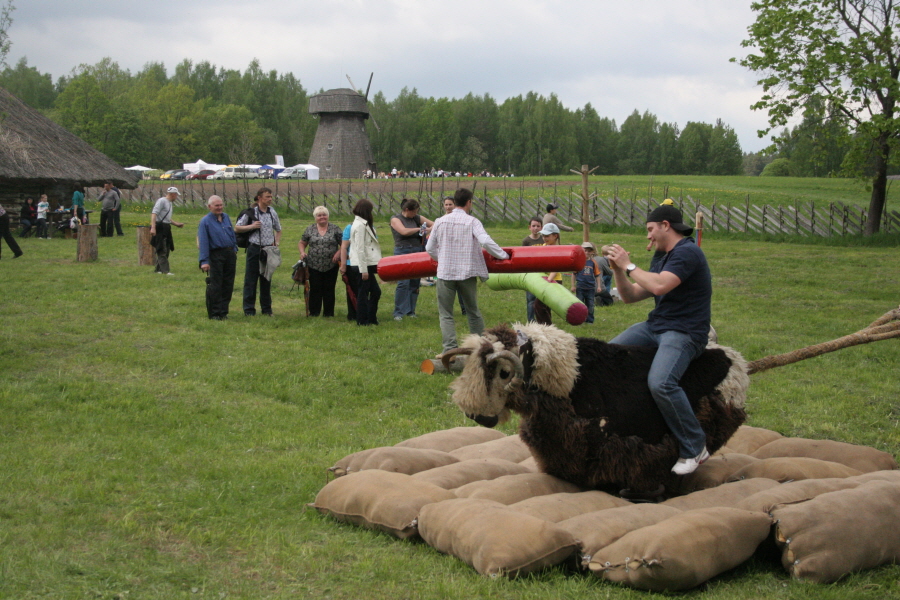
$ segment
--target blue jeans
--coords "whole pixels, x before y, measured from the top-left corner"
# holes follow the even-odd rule
[[[585,323],[594,323],[594,312],[596,288],[576,288],[576,296],[581,302],[585,304],[588,310],[588,314]]]
[[[416,308],[421,282],[419,277],[414,279],[402,280],[397,282],[395,293],[395,304],[393,314],[394,317],[414,316],[416,313]],[[417,246],[415,247],[395,247],[394,254],[396,256],[424,252],[423,246]]]
[[[534,308],[534,303],[536,299],[535,295],[528,291],[526,291],[526,310],[527,322],[535,321]]]
[[[668,331],[658,334],[652,333],[645,321],[632,326],[608,342],[612,344],[658,347],[648,375],[648,384],[652,395],[663,416],[666,423],[679,442],[681,458],[692,458],[698,456],[705,447],[706,437],[695,416],[685,393],[679,385],[679,381],[692,360],[701,354],[706,345],[692,340],[688,334],[675,331]]]

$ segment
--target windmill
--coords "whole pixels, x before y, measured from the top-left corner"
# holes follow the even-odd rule
[[[324,179],[359,177],[368,169],[374,171],[376,167],[365,126],[365,120],[369,118],[367,99],[372,79],[372,73],[364,96],[354,89],[342,88],[329,90],[311,97],[309,103],[309,113],[319,116],[319,122],[308,162],[320,168],[320,176]]]

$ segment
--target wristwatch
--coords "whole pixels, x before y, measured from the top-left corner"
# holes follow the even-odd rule
[[[635,264],[634,263],[630,263],[626,266],[625,271],[627,276],[630,276],[633,270],[637,268]]]

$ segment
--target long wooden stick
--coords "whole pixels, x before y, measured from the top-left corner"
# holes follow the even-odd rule
[[[872,342],[895,338],[900,338],[900,307],[887,312],[867,327],[855,333],[831,341],[813,345],[786,353],[777,355],[772,355],[747,363],[747,373],[752,374],[770,369],[774,367],[782,366],[845,348]]]

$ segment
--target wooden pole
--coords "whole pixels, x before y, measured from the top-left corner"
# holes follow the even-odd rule
[[[156,261],[155,250],[150,243],[151,237],[149,226],[138,226],[136,229],[136,237],[138,257],[138,266],[155,265]]]
[[[588,176],[599,167],[599,165],[590,170],[588,165],[582,165],[580,172],[570,168],[571,173],[582,175],[582,217],[581,219],[583,227],[583,242],[590,242],[590,215],[589,210],[590,196],[588,184]]]
[[[77,262],[92,262],[98,260],[98,238],[99,224],[80,225],[77,246]]]

